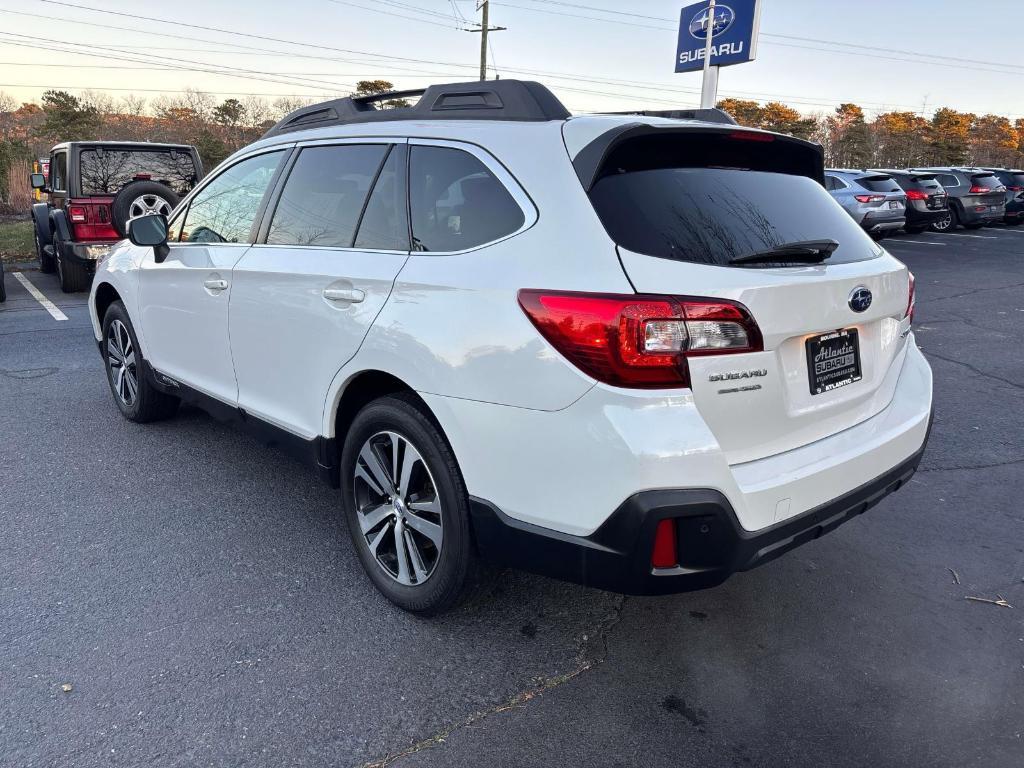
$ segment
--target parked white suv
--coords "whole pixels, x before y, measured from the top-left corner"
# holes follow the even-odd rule
[[[906,267],[872,241],[825,192],[820,147],[789,137],[737,127],[724,113],[574,116],[537,83],[502,81],[430,87],[413,107],[377,111],[373,99],[343,99],[298,110],[214,171],[169,216],[133,219],[129,237],[99,264],[89,307],[116,404],[128,419],[142,422],[172,415],[181,399],[201,404],[308,458],[337,487],[358,555],[379,591],[404,609],[433,614],[455,604],[480,564],[511,565],[602,588],[639,595],[709,587],[828,531],[862,512],[911,478],[925,449],[932,407],[932,373],[912,337],[913,279]]]

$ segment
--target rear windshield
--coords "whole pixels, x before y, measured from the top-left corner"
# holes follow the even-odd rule
[[[973,175],[971,178],[972,185],[993,190],[1004,186],[1003,182],[998,179],[995,175],[990,174],[988,175]]]
[[[198,181],[198,172],[190,152],[169,150],[103,149],[82,149],[79,158],[81,192],[82,196],[113,195],[132,181],[141,179],[159,182],[168,186],[179,195],[185,195]]]
[[[902,176],[894,177],[899,185],[905,190],[938,190],[942,187],[934,175],[919,175],[915,176]]]
[[[857,179],[857,183],[869,191],[881,193],[899,192],[901,189],[894,179],[888,176],[873,176],[869,177],[862,177]]]
[[[879,252],[872,241],[816,180],[805,176],[772,172],[717,168],[664,168],[610,174],[599,180],[591,191],[591,201],[614,242],[629,250],[652,256],[707,265],[728,265],[732,259],[799,241],[834,239],[841,244],[826,263],[844,263],[872,258]]]
[[[1008,187],[1024,188],[1024,173],[1007,173],[1002,175],[1004,184]]]

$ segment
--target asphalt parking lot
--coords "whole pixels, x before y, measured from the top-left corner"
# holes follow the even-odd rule
[[[626,598],[511,572],[498,577],[490,594],[440,620],[413,619],[388,605],[365,578],[340,522],[338,497],[303,466],[193,409],[169,422],[143,427],[124,422],[111,400],[88,321],[85,295],[61,295],[54,276],[27,270],[22,276],[57,306],[51,314],[9,270],[0,313],[0,766],[20,766],[402,766],[981,766],[1024,766],[1024,261],[1024,228],[993,230],[895,237],[883,244],[916,272],[918,289],[917,339],[935,370],[936,416],[929,451],[910,486],[836,532],[710,591],[660,598]],[[1006,599],[1009,608],[965,598]]]

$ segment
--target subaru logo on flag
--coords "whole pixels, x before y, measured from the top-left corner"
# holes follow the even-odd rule
[[[849,299],[849,305],[852,310],[859,313],[866,311],[870,307],[873,297],[871,291],[863,286],[859,286],[851,292]]]
[[[699,40],[706,40],[709,23],[712,31],[712,37],[717,37],[727,31],[733,24],[736,17],[734,11],[729,6],[721,5],[716,5],[713,17],[707,8],[694,15],[689,26],[690,35]]]

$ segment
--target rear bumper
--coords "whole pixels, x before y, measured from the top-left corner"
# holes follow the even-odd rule
[[[896,230],[902,228],[906,221],[906,213],[904,208],[897,210],[873,211],[867,213],[861,221],[861,225],[867,232],[875,232]]]
[[[512,519],[484,499],[471,498],[472,525],[480,554],[489,562],[623,594],[656,595],[704,589],[721,583],[731,575],[762,565],[792,549],[817,538],[870,509],[889,494],[901,488],[916,472],[927,443],[931,420],[921,448],[903,462],[861,486],[811,510],[756,532],[745,531],[725,495],[713,489],[650,490],[630,496],[591,536],[573,536]],[[671,518],[676,520],[678,567],[657,569],[651,567],[652,546],[659,521]]]
[[[926,226],[945,218],[950,214],[948,208],[937,210],[925,209],[927,210],[920,210],[915,206],[907,208],[906,224],[912,226]]]
[[[1001,204],[999,205],[990,205],[979,203],[977,204],[964,205],[960,215],[962,223],[970,224],[977,223],[984,223],[1002,221],[1005,215],[1005,206]],[[979,207],[984,207],[985,211],[979,211],[975,209]]]
[[[90,274],[94,272],[97,261],[115,245],[117,241],[103,241],[95,242],[64,242],[60,257],[68,261],[83,266]]]

